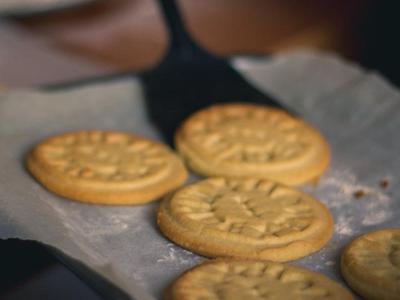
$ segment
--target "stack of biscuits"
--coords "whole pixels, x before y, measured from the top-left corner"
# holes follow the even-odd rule
[[[353,299],[351,293],[325,276],[300,267],[291,266],[283,263],[306,256],[319,250],[330,240],[333,233],[333,218],[325,204],[295,187],[304,184],[316,184],[329,165],[330,151],[328,144],[318,131],[303,121],[279,109],[249,104],[225,104],[210,107],[196,113],[186,120],[176,134],[176,153],[166,145],[127,133],[104,131],[86,131],[74,132],[49,138],[31,150],[27,156],[27,168],[36,179],[53,192],[70,199],[96,204],[120,205],[141,204],[163,198],[158,210],[157,223],[161,231],[168,239],[193,252],[216,259],[207,261],[182,275],[166,292],[169,299]],[[369,299],[400,299],[400,229],[379,232],[351,243],[342,256],[342,268],[345,279],[359,293]],[[188,176],[185,165],[204,179],[182,187]],[[380,270],[374,270],[372,266],[377,260]]]

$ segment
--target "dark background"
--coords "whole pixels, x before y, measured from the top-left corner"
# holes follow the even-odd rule
[[[267,0],[178,0],[190,32],[198,42],[210,51],[221,56],[228,56],[236,54],[264,54],[280,52],[306,47],[330,51],[362,64],[368,68],[378,70],[396,84],[400,84],[400,75],[398,64],[399,43],[397,33],[400,27],[399,15],[400,1],[392,0],[301,0],[295,1]],[[119,71],[124,70],[144,70],[153,67],[161,58],[167,46],[168,37],[155,0],[115,0],[96,2],[87,6],[31,17],[20,18],[15,21],[36,35],[47,38],[51,44],[63,51],[76,54],[90,61],[99,62]]]

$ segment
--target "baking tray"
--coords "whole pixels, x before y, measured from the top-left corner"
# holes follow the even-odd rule
[[[0,236],[39,240],[53,246],[82,261],[117,284],[137,299],[159,299],[167,286],[181,273],[205,259],[175,245],[164,238],[157,229],[155,221],[157,203],[139,206],[111,207],[78,203],[61,198],[47,191],[28,175],[23,166],[23,156],[35,144],[47,136],[72,130],[89,129],[110,129],[130,131],[154,139],[161,138],[147,118],[140,81],[135,77],[125,76],[103,79],[46,91],[20,90],[0,94]],[[270,93],[319,129],[328,139],[332,149],[332,165],[317,186],[303,188],[328,206],[335,218],[335,232],[333,238],[324,249],[303,259],[291,262],[323,273],[344,284],[339,271],[339,258],[342,247],[359,235],[372,230],[390,227],[400,227],[400,201],[396,198],[400,188],[398,178],[400,167],[398,131],[400,127],[400,93],[377,74],[368,72],[333,55],[303,51],[276,56],[269,59],[251,59],[241,58],[234,61],[234,65],[246,77],[261,89]],[[382,179],[389,184],[385,187],[381,185]]]

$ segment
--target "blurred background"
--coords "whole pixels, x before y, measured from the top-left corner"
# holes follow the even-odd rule
[[[114,0],[84,1],[70,0],[72,6],[59,8],[54,3],[66,0],[31,0],[45,5],[36,11],[23,8],[30,0],[0,0],[0,8],[8,8],[0,22],[0,84],[17,86],[41,84],[130,70],[140,71],[152,68],[161,58],[167,46],[168,38],[156,0]],[[178,0],[190,32],[197,42],[215,54],[229,56],[241,54],[262,55],[293,50],[299,48],[311,48],[334,52],[346,58],[359,63],[368,68],[379,71],[395,84],[400,84],[400,72],[398,66],[399,47],[396,34],[400,26],[398,13],[400,6],[399,1],[347,0],[301,0],[295,1],[267,0]],[[16,9],[11,5],[22,2]]]

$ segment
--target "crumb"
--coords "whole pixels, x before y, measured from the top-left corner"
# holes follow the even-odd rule
[[[383,190],[384,189],[388,188],[389,185],[389,181],[386,179],[384,179],[380,181],[380,186]]]
[[[358,190],[354,192],[353,195],[355,198],[359,199],[365,196],[366,195],[364,191],[362,190]]]

